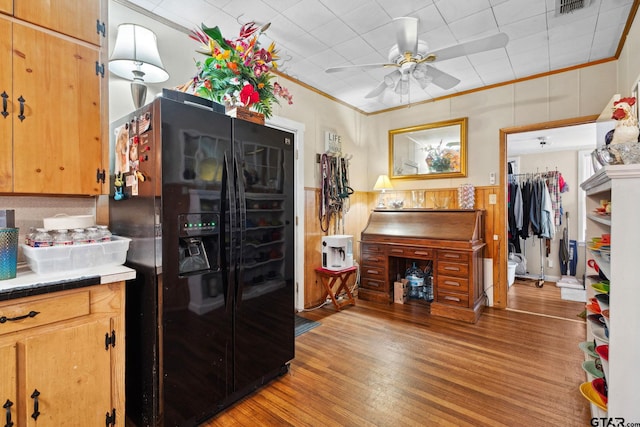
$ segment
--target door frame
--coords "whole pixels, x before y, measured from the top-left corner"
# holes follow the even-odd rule
[[[304,252],[305,239],[304,218],[304,161],[304,140],[305,124],[279,116],[274,116],[271,118],[267,119],[265,124],[270,127],[289,132],[294,134],[294,173],[295,239],[294,249],[295,257],[294,265],[295,269],[295,307],[296,311],[300,311],[304,309]]]
[[[503,238],[500,239],[498,248],[498,271],[494,273],[494,293],[494,307],[501,308],[507,308],[507,296],[508,292],[507,273],[508,243],[507,205],[508,195],[506,184],[508,170],[507,151],[507,138],[509,134],[542,130],[583,124],[594,123],[600,115],[589,115],[580,117],[506,128],[500,128],[499,167],[500,167],[499,216],[499,224]]]

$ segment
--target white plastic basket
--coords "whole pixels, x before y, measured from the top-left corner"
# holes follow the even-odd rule
[[[118,236],[112,236],[109,242],[94,243],[78,245],[43,247],[32,247],[22,244],[22,249],[31,270],[38,274],[47,274],[75,270],[84,270],[99,266],[118,265],[124,264],[131,239]]]

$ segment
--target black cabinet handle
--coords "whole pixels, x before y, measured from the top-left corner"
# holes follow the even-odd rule
[[[11,419],[11,407],[13,406],[13,402],[11,402],[8,398],[7,400],[3,406],[3,407],[6,411],[6,423],[4,427],[12,427],[14,424]]]
[[[22,121],[26,118],[24,115],[24,104],[26,100],[21,96],[18,99],[18,100],[20,104],[20,113],[18,116],[18,118]]]
[[[9,114],[7,110],[8,110],[8,104],[7,100],[9,96],[8,95],[5,90],[0,96],[4,99],[2,100],[3,108],[1,113],[4,118],[6,118]]]
[[[6,323],[8,321],[14,321],[21,320],[27,318],[32,318],[38,315],[41,312],[31,311],[30,312],[24,315],[8,318],[5,316],[1,316],[0,319],[0,324]]]
[[[39,406],[38,397],[41,393],[36,389],[35,388],[33,393],[32,393],[30,397],[35,400],[34,401],[34,411],[32,415],[30,416],[36,421],[40,414],[39,410]]]

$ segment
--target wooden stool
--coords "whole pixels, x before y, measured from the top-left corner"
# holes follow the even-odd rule
[[[319,267],[315,269],[316,272],[325,288],[327,294],[331,299],[333,304],[339,312],[345,305],[355,305],[355,300],[347,284],[348,278],[357,271],[357,265],[343,270],[330,270]],[[343,289],[346,293],[347,297],[346,301],[339,302],[336,298]],[[333,291],[337,282],[338,287]]]

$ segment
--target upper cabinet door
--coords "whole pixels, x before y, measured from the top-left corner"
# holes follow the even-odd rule
[[[11,24],[8,20],[0,18],[0,63],[8,66],[0,66],[0,171],[0,192],[12,192],[12,167],[13,155],[12,132],[13,105],[12,88],[12,70],[10,65],[12,61],[11,50]]]
[[[5,13],[10,15],[13,14],[13,0],[0,0],[0,13]]]
[[[99,46],[106,43],[102,29],[106,28],[104,22],[106,18],[101,13],[101,0],[14,0],[14,16],[25,21],[44,27]],[[0,0],[1,5],[8,0]]]
[[[35,29],[14,23],[13,28],[13,94],[14,112],[13,116],[14,162],[14,192],[34,193],[95,195],[101,193],[101,184],[97,183],[96,172],[102,168],[101,85],[104,78],[96,73],[96,64],[99,59],[98,48],[87,47]]]

